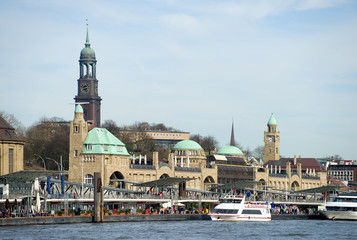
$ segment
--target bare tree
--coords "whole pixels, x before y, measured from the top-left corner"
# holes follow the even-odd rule
[[[37,163],[38,157],[35,156],[35,154],[43,157],[43,158],[47,157],[55,159],[59,159],[63,155],[63,165],[65,169],[68,169],[69,140],[69,123],[60,118],[55,117],[50,119],[44,118],[40,119],[40,121],[27,129],[26,134],[26,141],[24,149],[24,155],[25,165],[30,166]],[[48,162],[47,166],[51,169],[58,169],[54,162]]]
[[[253,151],[252,154],[256,159],[264,161],[264,147],[262,144],[261,146],[257,146]]]
[[[207,136],[203,138],[201,145],[203,149],[207,152],[209,152],[209,156],[211,151],[217,149],[218,145],[218,141],[214,138],[216,137],[211,136]]]
[[[197,134],[194,134],[190,136],[190,140],[192,140],[196,142],[201,145],[202,144],[203,138],[201,135]]]
[[[5,112],[0,112],[0,116],[5,119],[10,126],[14,128],[17,135],[22,139],[26,138],[25,137],[26,128],[25,127],[13,114],[9,114]]]
[[[334,155],[328,156],[326,159],[330,161],[335,161],[333,160],[338,161],[343,160],[343,159],[340,155],[336,154]]]

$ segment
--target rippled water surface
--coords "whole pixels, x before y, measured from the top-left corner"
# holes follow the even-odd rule
[[[201,221],[178,221],[156,222],[130,222],[102,223],[96,224],[92,223],[76,224],[44,225],[21,226],[9,227],[0,227],[0,239],[99,239],[103,240],[114,239],[175,239],[179,240],[190,239],[319,239],[323,240],[328,239],[357,239],[357,222],[341,221],[315,220],[280,220],[282,221],[260,222],[223,222]]]

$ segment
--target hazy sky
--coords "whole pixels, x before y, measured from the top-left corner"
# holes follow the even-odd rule
[[[236,141],[252,150],[257,146],[264,144],[263,137],[270,114],[274,112],[281,136],[280,150],[282,156],[323,157],[339,153],[344,159],[357,159],[357,1],[331,0],[273,0],[265,1],[161,0],[135,1],[131,0],[105,1],[36,1],[0,0],[0,110],[13,115],[28,128],[42,117],[59,117],[69,120],[73,119],[74,106],[70,104],[77,93],[77,80],[79,76],[79,54],[85,43],[87,17],[89,22],[89,38],[97,59],[97,77],[99,81],[99,94],[102,98],[102,121],[110,119],[121,125],[127,125],[139,121],[164,124],[193,134],[212,135],[218,140],[221,146],[229,144],[232,118],[234,119]]]

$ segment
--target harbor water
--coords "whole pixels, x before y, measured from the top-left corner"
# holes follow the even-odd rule
[[[96,239],[102,240],[117,239],[171,239],[175,240],[192,239],[284,239],[357,239],[357,222],[345,221],[313,220],[280,220],[268,222],[215,222],[209,221],[166,221],[129,222],[95,223],[67,224],[45,225],[9,226],[0,228],[0,235],[2,240],[9,239]]]

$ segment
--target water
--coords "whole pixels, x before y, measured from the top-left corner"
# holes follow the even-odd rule
[[[357,222],[343,221],[313,220],[278,220],[280,221],[262,222],[224,222],[202,221],[178,221],[156,222],[123,222],[92,224],[85,223],[81,224],[40,225],[5,227],[0,227],[0,239],[5,239],[98,239],[102,240],[117,239],[171,239],[175,240],[198,239],[255,239],[324,239],[357,239]]]

